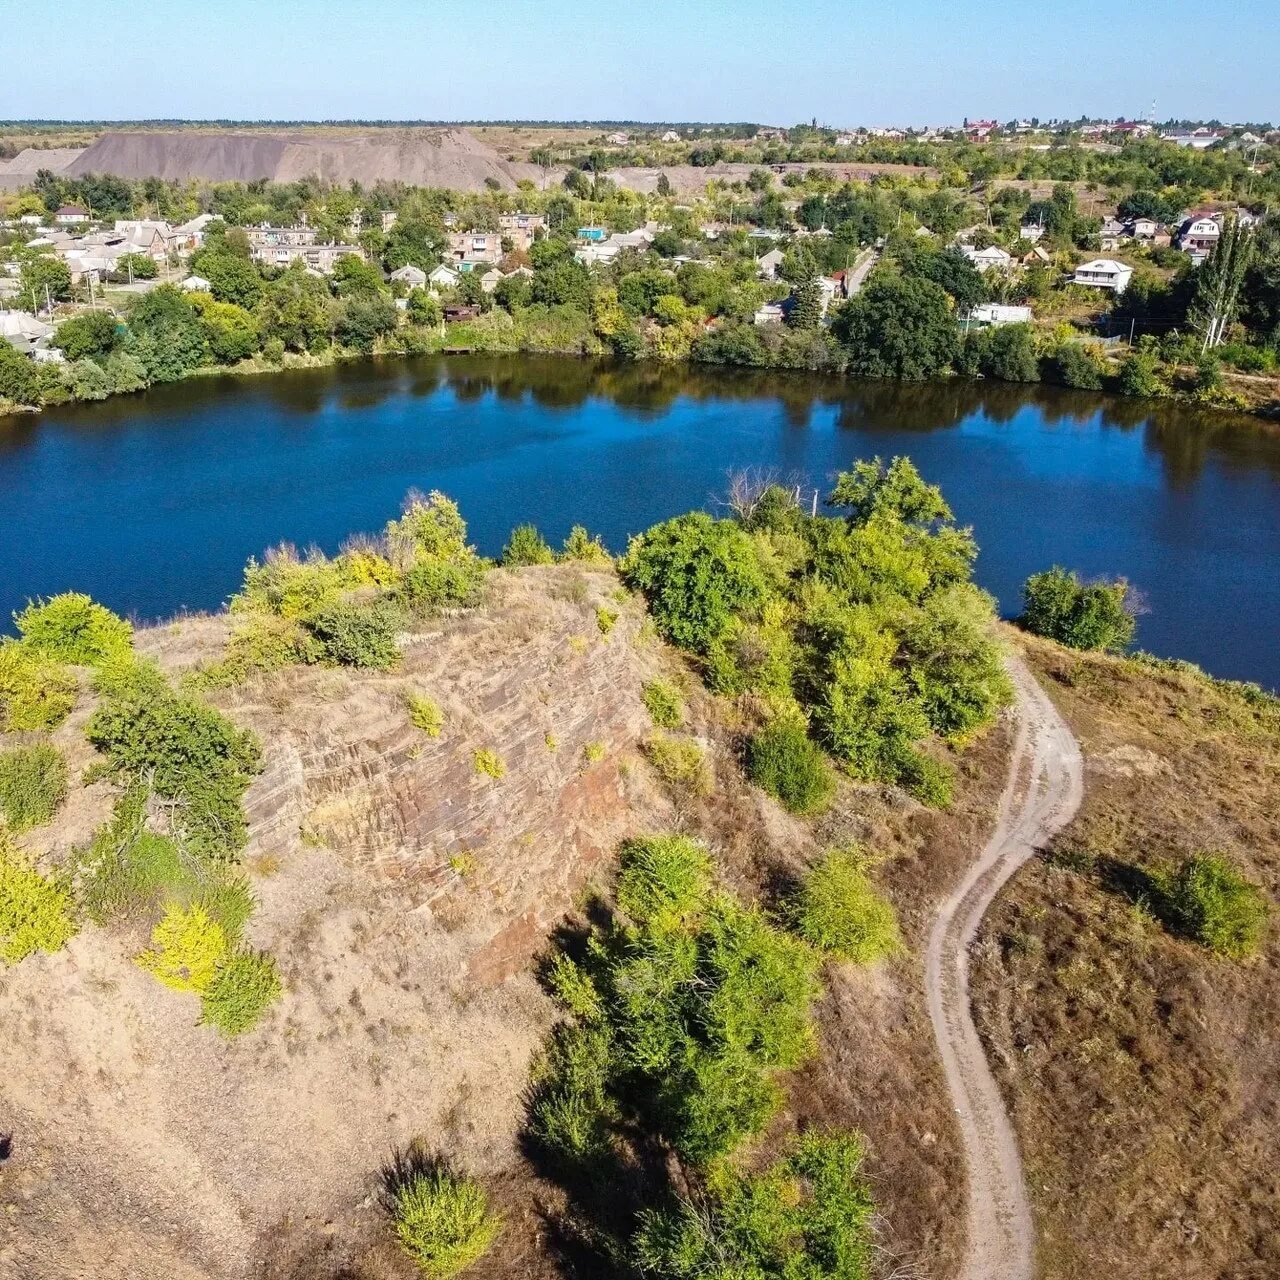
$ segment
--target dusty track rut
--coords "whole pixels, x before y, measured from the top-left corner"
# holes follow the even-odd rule
[[[963,1140],[968,1181],[966,1254],[960,1272],[961,1280],[1033,1280],[1035,1272],[1033,1224],[1016,1137],[972,1019],[969,986],[969,950],[987,908],[1013,873],[1074,816],[1083,795],[1083,765],[1079,746],[1067,725],[1021,660],[1011,660],[1010,671],[1017,693],[1018,728],[1008,778],[991,838],[963,880],[939,907],[926,952],[926,989],[929,1011]]]

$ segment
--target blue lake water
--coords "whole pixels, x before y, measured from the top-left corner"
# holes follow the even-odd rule
[[[909,454],[927,479],[940,484],[961,521],[973,525],[981,551],[976,575],[1012,615],[1026,574],[1056,562],[1090,574],[1124,574],[1143,596],[1138,643],[1159,654],[1188,658],[1221,675],[1280,685],[1280,433],[1247,417],[1053,390],[955,381],[924,386],[547,358],[442,357],[357,364],[254,378],[204,379],[30,418],[0,419],[0,618],[36,596],[76,588],[139,620],[217,608],[237,586],[245,559],[282,540],[332,551],[352,532],[379,530],[410,488],[443,490],[459,502],[480,551],[496,555],[513,525],[531,520],[556,544],[579,522],[620,551],[629,535],[666,516],[716,502],[732,469],[763,467],[810,493],[860,456]]]

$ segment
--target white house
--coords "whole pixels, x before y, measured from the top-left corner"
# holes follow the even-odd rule
[[[488,293],[493,293],[496,289],[498,285],[505,277],[503,272],[496,268],[492,268],[480,277],[480,282],[483,292]]]
[[[781,302],[766,302],[760,306],[754,314],[754,323],[758,326],[777,324],[783,323],[785,316],[785,310]]]
[[[1129,224],[1128,232],[1135,240],[1148,241],[1154,240],[1159,230],[1159,224],[1153,219],[1140,217],[1135,219]]]
[[[459,281],[459,275],[448,267],[442,264],[429,273],[427,278],[431,285],[438,287],[453,288],[457,286]]]
[[[32,312],[0,310],[0,337],[23,354],[35,355],[36,350],[46,348],[55,328],[40,320]]]
[[[993,327],[1010,324],[1029,323],[1032,319],[1032,311],[1029,306],[986,303],[974,307],[967,318],[975,325]]]
[[[1183,223],[1179,231],[1178,240],[1178,247],[1184,251],[1207,253],[1216,247],[1221,236],[1221,226],[1218,220],[1209,216],[1191,216]]]
[[[665,143],[675,143],[680,141],[680,136],[675,130],[667,130],[661,137],[661,141]]]
[[[1123,293],[1130,282],[1134,268],[1112,259],[1100,258],[1089,261],[1078,266],[1071,283],[1111,290],[1117,294]]]
[[[408,288],[423,287],[427,284],[428,274],[420,268],[412,264],[406,264],[390,274],[390,280],[404,283]]]
[[[218,216],[211,213],[203,213],[173,228],[173,236],[178,243],[176,247],[193,249],[201,247],[204,241],[207,228],[211,222],[218,220]]]
[[[1011,255],[1003,249],[995,245],[979,250],[970,245],[960,245],[961,251],[980,274],[994,269],[1005,274],[1011,270],[1013,262]]]
[[[82,224],[89,221],[89,214],[84,208],[74,205],[64,205],[57,210],[54,216],[54,221],[59,225],[65,226]]]
[[[1033,244],[1037,243],[1044,236],[1044,228],[1042,224],[1038,223],[1024,223],[1020,225],[1019,234],[1021,238]]]
[[[194,292],[208,292],[210,289],[210,281],[197,275],[191,275],[180,282],[180,288],[185,291]]]

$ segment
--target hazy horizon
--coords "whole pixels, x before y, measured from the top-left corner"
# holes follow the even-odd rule
[[[154,0],[117,24],[101,0],[64,0],[58,9],[59,31],[93,28],[93,57],[67,61],[51,54],[47,29],[27,21],[11,36],[11,57],[0,91],[0,117],[76,121],[625,121],[792,124],[813,118],[831,125],[927,125],[973,118],[1116,116],[1174,119],[1271,120],[1280,116],[1273,69],[1280,59],[1280,27],[1271,4],[1244,0],[1205,19],[1205,7],[1175,0],[1126,11],[1091,0],[1041,11],[998,0],[964,20],[935,0],[872,0],[857,11],[831,0],[788,5],[712,0],[696,6],[657,0],[645,10],[589,10],[554,0],[532,7],[501,0],[479,9],[448,0],[426,7],[409,0],[384,0],[372,16],[334,0],[282,0],[268,13],[244,0],[197,8],[178,0]]]

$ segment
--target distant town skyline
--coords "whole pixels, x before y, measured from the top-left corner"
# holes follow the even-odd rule
[[[832,126],[945,124],[968,118],[1144,117],[1155,104],[1155,118],[1263,121],[1280,118],[1274,68],[1280,61],[1280,27],[1271,2],[1242,0],[1209,13],[1186,0],[1165,0],[1128,10],[1094,0],[1030,9],[999,0],[964,18],[938,0],[872,0],[856,8],[834,0],[794,4],[715,0],[593,10],[552,0],[533,6],[497,0],[479,10],[452,0],[383,0],[371,10],[332,0],[279,0],[268,16],[245,0],[193,6],[180,0],[154,0],[127,15],[99,0],[62,0],[57,26],[64,32],[93,28],[93,57],[76,57],[71,75],[38,21],[14,21],[8,34],[11,55],[0,90],[0,117],[76,119],[507,119],[753,122],[788,125],[815,117]]]

